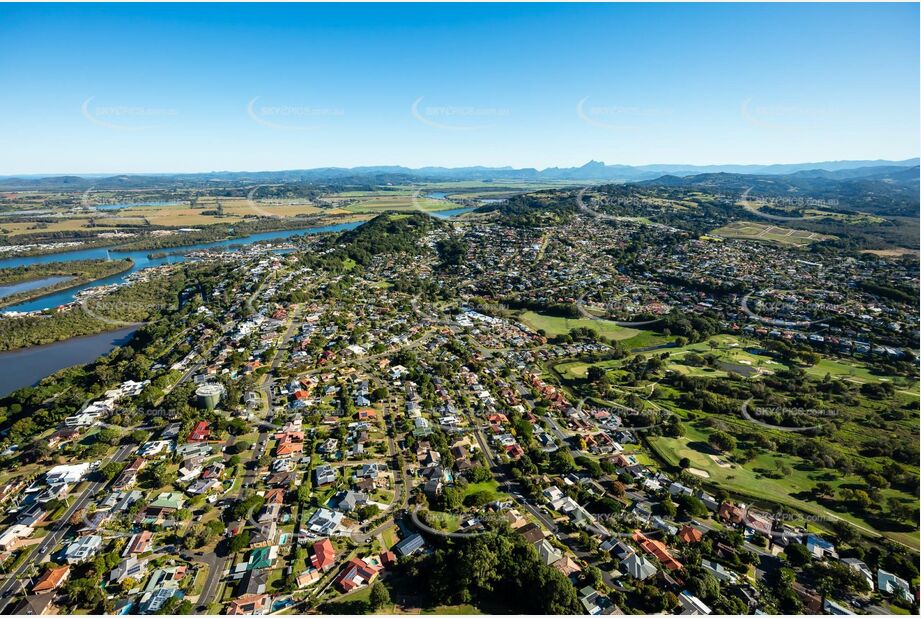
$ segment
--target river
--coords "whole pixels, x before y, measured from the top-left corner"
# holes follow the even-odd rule
[[[37,279],[0,286],[0,299],[22,292],[26,292],[40,288],[51,286],[74,278],[70,276],[53,276],[44,278]]]
[[[134,326],[88,336],[72,338],[64,341],[5,352],[0,352],[0,396],[5,396],[20,388],[33,385],[43,378],[64,368],[88,363],[129,341],[137,327]]]
[[[361,222],[353,222],[327,226],[259,233],[244,237],[163,249],[135,251],[119,251],[107,248],[96,248],[36,256],[17,257],[0,260],[0,268],[23,266],[34,264],[92,259],[117,259],[130,258],[134,263],[131,268],[115,275],[54,293],[22,303],[6,307],[3,311],[35,311],[54,308],[74,301],[77,293],[96,286],[120,283],[130,274],[142,269],[172,263],[179,263],[186,259],[184,255],[174,252],[191,252],[197,250],[222,247],[232,249],[262,241],[283,239],[298,235],[345,231],[357,227]],[[168,252],[168,255],[151,259],[148,255],[159,251]]]

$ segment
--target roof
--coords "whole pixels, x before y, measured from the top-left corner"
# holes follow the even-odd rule
[[[32,593],[38,593],[51,591],[56,589],[66,579],[69,574],[70,566],[61,566],[63,567],[49,569],[45,571],[32,588]]]
[[[227,611],[227,615],[247,615],[259,613],[264,613],[264,610],[270,605],[271,597],[265,594],[251,594],[233,600],[228,604]]]
[[[695,543],[700,541],[703,537],[703,532],[700,530],[690,525],[685,525],[679,530],[678,536],[681,540],[687,543]]]
[[[418,532],[402,540],[393,547],[394,551],[402,556],[407,556],[421,549],[425,544],[423,537]]]
[[[657,570],[654,564],[646,558],[638,554],[632,554],[622,561],[621,565],[626,573],[635,579],[644,580],[655,574]]]
[[[640,544],[641,548],[648,553],[656,557],[664,566],[670,570],[676,570],[684,567],[681,563],[671,555],[666,545],[660,541],[646,537],[641,531],[634,531],[633,540]]]
[[[544,538],[544,534],[540,527],[533,523],[529,523],[524,526],[520,527],[517,531],[525,540],[532,544],[537,542]]]
[[[321,570],[333,565],[335,562],[335,550],[330,540],[325,538],[313,545],[314,556],[311,560],[314,567]]]

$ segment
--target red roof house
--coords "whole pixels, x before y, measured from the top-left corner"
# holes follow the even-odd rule
[[[324,571],[329,570],[335,563],[335,551],[328,537],[318,542],[313,545],[313,555],[311,558],[311,563],[317,570]]]

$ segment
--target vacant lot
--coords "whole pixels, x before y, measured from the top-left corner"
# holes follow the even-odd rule
[[[720,228],[713,230],[710,234],[717,237],[763,241],[792,246],[801,247],[807,246],[812,243],[832,238],[832,237],[808,231],[746,221],[736,221]]]

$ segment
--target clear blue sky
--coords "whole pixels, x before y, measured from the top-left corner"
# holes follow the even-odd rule
[[[612,163],[763,163],[876,158],[902,159],[919,155],[919,9],[917,5],[852,4],[772,5],[239,5],[0,5],[0,174],[267,170],[383,164],[459,166],[463,165],[572,166],[594,159]]]

